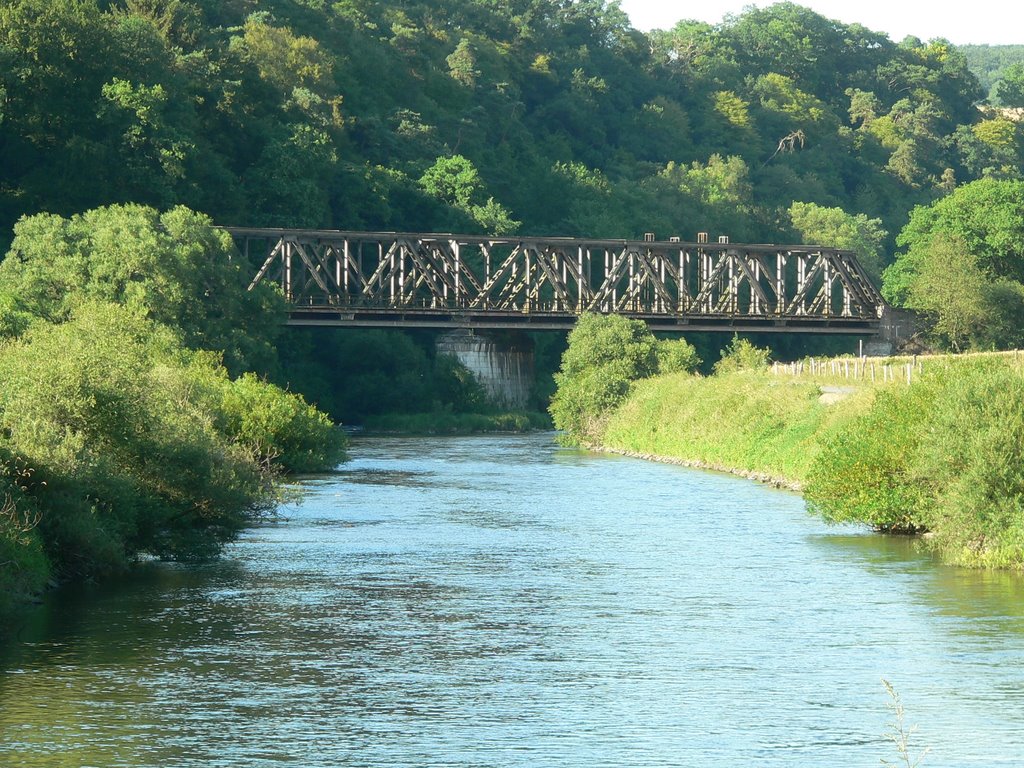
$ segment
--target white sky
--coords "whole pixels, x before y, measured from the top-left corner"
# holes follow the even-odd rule
[[[1018,0],[848,0],[796,0],[799,4],[812,9],[825,17],[847,23],[859,23],[873,31],[886,33],[895,43],[912,34],[924,41],[940,36],[956,44],[1024,44],[1024,2]],[[695,2],[688,0],[621,0],[621,7],[629,16],[634,27],[644,31],[656,28],[669,29],[682,19],[694,19],[714,23],[720,22],[726,14],[740,14],[745,6],[767,7],[773,3],[768,0],[702,0]]]

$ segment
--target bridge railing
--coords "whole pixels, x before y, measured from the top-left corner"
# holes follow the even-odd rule
[[[457,235],[228,228],[255,271],[251,286],[267,280],[276,283],[296,310],[407,315],[418,313],[467,313],[499,317],[542,315],[572,318],[584,312],[614,313],[681,322],[708,319],[770,321],[783,325],[823,321],[831,326],[876,324],[884,302],[851,251],[813,246],[522,237],[499,238]]]

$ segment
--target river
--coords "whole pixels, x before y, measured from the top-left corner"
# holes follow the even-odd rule
[[[1008,574],[975,572],[939,566],[907,540],[823,525],[806,514],[801,497],[739,478],[556,447],[549,434],[520,437],[362,438],[338,474],[308,479],[277,516],[247,531],[219,562],[201,567],[148,563],[127,581],[55,591],[0,640],[0,766],[580,766],[874,766],[899,757],[885,734],[893,718],[882,680],[889,680],[902,698],[914,756],[929,746],[924,766],[1023,765],[1024,750],[1024,579]]]

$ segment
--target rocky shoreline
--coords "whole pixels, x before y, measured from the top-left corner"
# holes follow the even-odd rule
[[[593,450],[601,452],[691,468],[723,472],[748,479],[754,480],[778,488],[798,492],[802,492],[802,486],[799,482],[757,471],[739,469],[697,460],[691,460],[653,454],[636,452],[597,445],[587,447]]]

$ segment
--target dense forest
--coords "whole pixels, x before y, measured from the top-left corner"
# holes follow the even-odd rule
[[[246,291],[236,253],[215,224],[622,237],[728,235],[735,241],[804,241],[854,248],[893,302],[923,312],[930,343],[958,348],[1014,344],[1024,328],[1024,123],[1024,64],[1001,63],[991,105],[964,52],[943,40],[894,42],[861,26],[841,24],[788,1],[711,24],[688,21],[648,34],[636,31],[616,3],[602,0],[395,0],[9,0],[0,5],[0,247],[7,254],[0,268],[0,467],[0,569],[28,592],[52,574],[89,574],[145,554],[188,558],[214,548],[272,497],[268,479],[277,470],[328,467],[341,451],[326,416],[283,388],[304,394],[336,419],[360,420],[403,402],[425,410],[459,411],[479,402],[480,390],[458,367],[434,355],[430,336],[284,330],[280,295]],[[690,355],[664,347],[662,364]],[[541,356],[557,359],[558,344],[549,342]]]
[[[969,68],[978,78],[981,85],[989,95],[989,102],[995,105],[1000,105],[997,91],[1008,70],[1015,65],[1024,64],[1024,44],[1019,45],[972,45],[960,46],[967,59]]]
[[[208,215],[215,224],[632,237],[648,232],[692,239],[697,231],[729,235],[734,241],[819,242],[855,248],[877,279],[904,245],[896,240],[915,207],[932,203],[977,179],[1016,181],[1021,175],[1024,130],[1012,113],[985,106],[986,93],[963,51],[942,40],[892,40],[861,25],[834,22],[792,2],[750,10],[715,25],[689,21],[648,35],[634,30],[617,4],[596,0],[456,0],[447,3],[301,0],[15,0],[0,7],[0,242],[19,217],[45,211],[66,217],[101,206],[131,202],[163,210],[178,204]],[[334,335],[307,333],[288,360],[280,381],[315,389],[339,416],[360,417],[343,396],[320,385],[336,372],[303,364],[302,347],[318,349],[320,361],[349,354],[348,345],[407,348],[419,378],[433,380],[427,343],[341,341]],[[980,71],[993,72],[992,58],[999,57],[996,99],[1003,107],[1024,106],[1024,66],[1000,47],[972,53]],[[439,402],[440,383],[423,394],[422,402]]]
[[[111,203],[135,202],[163,209],[178,203],[208,214],[217,224],[626,236],[648,231],[692,237],[697,230],[728,234],[735,240],[784,240],[801,235],[787,211],[795,200],[879,219],[891,242],[913,208],[981,175],[1016,176],[1020,168],[1019,135],[975,106],[985,95],[962,52],[944,41],[892,40],[859,26],[839,24],[789,2],[750,11],[716,26],[690,21],[648,36],[633,30],[617,5],[595,0],[519,0],[503,3],[457,0],[448,3],[297,0],[122,0],[16,0],[0,9],[3,109],[0,127],[0,229],[6,232],[19,216],[44,211],[68,215]]]

